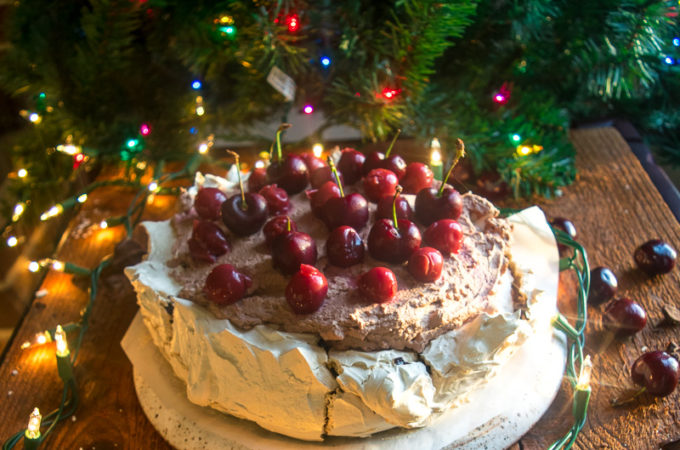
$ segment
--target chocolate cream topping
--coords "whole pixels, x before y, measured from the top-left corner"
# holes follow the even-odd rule
[[[511,226],[506,220],[498,217],[498,210],[488,201],[473,194],[463,194],[464,209],[459,221],[464,231],[463,245],[458,253],[445,259],[441,278],[433,283],[418,282],[411,277],[405,266],[391,265],[374,260],[367,252],[364,263],[345,269],[329,265],[324,245],[328,235],[325,225],[312,214],[304,192],[292,197],[290,216],[296,223],[299,231],[306,232],[316,240],[319,258],[316,265],[327,277],[329,289],[324,304],[316,312],[306,315],[295,315],[285,300],[284,291],[289,279],[273,268],[270,254],[261,231],[245,238],[230,235],[232,249],[213,264],[197,263],[189,256],[187,241],[191,234],[193,221],[197,218],[189,193],[184,193],[183,203],[185,210],[174,217],[172,222],[176,235],[171,275],[183,288],[179,296],[206,306],[219,318],[226,318],[240,328],[249,329],[259,324],[268,324],[284,331],[318,334],[329,348],[338,350],[351,349],[372,350],[389,349],[422,351],[431,340],[462,325],[483,312],[494,313],[494,308],[489,299],[509,264],[507,255]],[[202,293],[204,281],[214,266],[227,262],[252,278],[253,285],[245,297],[232,305],[218,306],[207,300]],[[363,299],[357,288],[357,277],[374,266],[387,266],[396,274],[399,292],[390,303],[374,304]],[[375,204],[370,204],[371,212],[369,223],[360,233],[365,242],[375,218]],[[406,196],[413,206],[414,196]]]

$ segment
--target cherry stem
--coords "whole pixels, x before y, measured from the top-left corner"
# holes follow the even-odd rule
[[[400,129],[398,129],[389,146],[385,154],[385,158],[389,157],[394,145],[402,130]]]
[[[277,157],[277,161],[281,162],[282,156],[281,135],[284,131],[292,126],[290,123],[282,123],[278,128],[276,134]]]
[[[291,221],[289,216],[286,216],[287,221],[286,226],[287,231],[290,232],[291,230]]]
[[[398,229],[398,221],[396,209],[396,201],[403,189],[399,184],[396,188],[394,198],[393,196],[392,212],[395,229],[399,230]]]
[[[631,402],[640,395],[646,391],[646,387],[643,387],[637,391],[631,393],[629,392],[622,395],[618,397],[611,399],[610,402],[611,406],[615,407],[623,405]]]
[[[246,200],[242,181],[240,165],[240,158],[239,154],[231,150],[226,149],[227,153],[233,156],[235,160],[235,163],[237,167],[237,173],[242,202],[241,209],[245,212],[248,208]]]
[[[439,190],[437,196],[442,196],[444,188],[454,168],[460,159],[465,156],[465,149],[464,142],[458,137],[456,145],[456,153],[452,162],[451,166],[448,171],[445,178],[442,182]]]
[[[327,160],[332,172],[340,191],[341,197],[345,197],[344,192],[337,170],[333,161],[331,157],[329,156],[328,155]]]

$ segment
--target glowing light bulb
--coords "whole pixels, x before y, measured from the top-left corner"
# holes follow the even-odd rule
[[[128,148],[132,149],[133,148],[137,146],[139,142],[137,139],[129,139],[126,144]]]
[[[295,32],[299,30],[300,25],[299,20],[299,16],[296,14],[291,14],[286,17],[286,24],[288,28],[288,31],[293,32]]]
[[[676,37],[672,40],[673,45],[677,47],[678,46],[680,46],[680,38]]]
[[[35,261],[31,261],[28,266],[28,270],[33,273],[35,273],[39,271],[41,267],[39,263]]]
[[[209,148],[209,147],[207,143],[201,143],[198,148],[198,151],[200,154],[204,154],[208,152]]]
[[[521,140],[521,136],[518,134],[513,134],[512,136],[512,140],[515,142],[519,142]]]
[[[148,190],[151,192],[155,192],[158,188],[158,183],[154,181],[152,181],[148,186]]]
[[[198,80],[194,80],[191,85],[192,89],[197,90],[201,89],[202,85],[202,83]]]
[[[674,63],[674,59],[672,57],[668,56],[664,58],[664,62],[669,65],[673,65]]]
[[[151,129],[149,125],[145,123],[142,123],[140,127],[140,134],[143,136],[147,136],[151,133]]]
[[[61,326],[62,325],[57,325],[55,333],[56,351],[57,356],[62,357],[68,356],[70,352],[69,353],[68,343],[66,339],[66,334]]]
[[[257,160],[254,164],[254,167],[259,169],[260,168],[264,168],[265,166],[265,162],[261,160]]]
[[[441,165],[442,162],[441,155],[440,151],[437,149],[433,149],[432,153],[431,154],[431,163],[434,165]]]
[[[63,207],[61,204],[57,204],[49,209],[49,210],[40,215],[40,220],[43,221],[47,220],[60,214],[63,212]]]
[[[507,101],[506,97],[502,94],[498,93],[499,94],[495,94],[494,99],[495,102],[501,104],[506,102]]]
[[[147,163],[144,161],[139,161],[136,165],[137,169],[141,170],[145,170],[147,166]]]
[[[29,116],[29,120],[33,123],[39,123],[41,119],[40,115],[39,115],[36,113],[31,113]]]
[[[219,20],[221,24],[233,24],[234,22],[233,18],[231,16],[227,15],[222,15]]]
[[[81,148],[70,143],[68,143],[64,145],[59,145],[56,147],[57,151],[70,155],[75,155],[80,153],[81,152]]]
[[[315,143],[312,149],[313,154],[318,158],[320,158],[323,152],[323,145],[319,143]]]
[[[394,99],[400,92],[400,90],[389,88],[384,88],[382,92],[382,96],[387,99],[390,100]]]
[[[531,152],[532,154],[532,148],[528,146],[524,145],[522,145],[517,147],[517,153],[521,156],[525,156],[530,154]]]
[[[108,222],[106,220],[102,220],[99,225],[100,229],[107,229],[108,227]]]
[[[17,176],[20,178],[24,178],[26,177],[28,173],[26,169],[22,168],[17,171]]]
[[[64,263],[60,261],[56,260],[53,260],[51,264],[52,269],[56,271],[63,272],[65,267]]]
[[[77,201],[80,203],[85,203],[87,200],[88,196],[85,192],[85,194],[81,194],[81,195],[77,197]]]
[[[197,106],[195,111],[198,116],[201,116],[205,114],[205,110],[203,106]]]
[[[15,247],[18,243],[18,239],[14,236],[9,236],[6,242],[8,247]]]
[[[586,355],[583,361],[576,388],[581,390],[588,389],[591,377],[592,368],[592,364],[591,360],[590,355]]]
[[[40,438],[41,434],[40,429],[42,418],[38,408],[36,407],[31,414],[29,418],[28,425],[25,434],[26,438],[34,440]]]
[[[16,204],[13,211],[12,221],[15,222],[19,220],[19,219],[23,214],[25,210],[25,204],[21,202],[17,204]]]
[[[304,106],[303,111],[306,114],[312,114],[314,110],[313,106],[309,104],[308,104]]]
[[[329,57],[325,56],[323,56],[320,60],[321,64],[325,67],[327,67],[331,64],[331,60]]]

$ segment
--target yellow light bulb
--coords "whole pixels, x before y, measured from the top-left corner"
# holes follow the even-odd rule
[[[221,24],[230,25],[234,23],[234,21],[232,17],[227,15],[222,15],[219,20]]]
[[[10,247],[15,247],[18,243],[18,239],[14,236],[9,236],[6,242],[9,248]]]
[[[67,145],[59,145],[56,147],[57,151],[70,155],[75,155],[81,153],[81,147],[79,147],[69,143],[65,144]]]
[[[22,168],[17,171],[17,175],[19,178],[23,178],[26,177],[28,173],[26,169]]]
[[[196,114],[199,116],[201,116],[205,114],[205,110],[203,106],[200,106],[196,107]]]
[[[323,148],[322,144],[318,143],[316,145],[315,143],[312,150],[315,157],[320,158],[322,154],[323,150]]]
[[[85,203],[87,200],[88,196],[87,194],[83,194],[77,197],[77,201],[80,203]]]
[[[153,192],[157,190],[158,189],[158,185],[157,182],[153,181],[148,185],[148,190],[151,192]]]
[[[198,148],[198,151],[200,154],[204,154],[208,152],[209,147],[207,143],[201,143]]]
[[[202,104],[203,100],[203,97],[201,96],[197,96],[196,99],[196,103],[198,104]]]
[[[35,339],[35,343],[38,345],[42,345],[50,341],[51,341],[51,337],[49,337],[49,333],[47,332],[41,332],[36,334]]]
[[[29,120],[33,123],[39,123],[41,120],[41,116],[36,113],[31,113],[29,116]]]
[[[41,266],[40,265],[39,263],[35,261],[31,261],[28,266],[28,270],[31,272],[35,273],[39,271]]]
[[[434,149],[431,154],[431,163],[435,165],[439,165],[442,162],[440,150]]]
[[[99,225],[101,229],[105,229],[108,228],[108,222],[106,220],[102,220]]]
[[[68,356],[70,352],[69,353],[68,343],[66,339],[66,334],[61,326],[62,325],[58,325],[55,332],[56,352],[57,356],[62,357]]]
[[[27,429],[25,435],[28,439],[32,439],[34,440],[40,438],[41,432],[40,434],[40,429],[42,418],[38,408],[36,407],[31,414],[29,418]]]
[[[56,271],[63,272],[65,267],[64,263],[60,261],[56,260],[55,260],[51,262],[52,269]]]
[[[147,163],[145,161],[141,161],[137,163],[136,166],[139,170],[145,170],[147,166]]]
[[[592,369],[592,365],[590,355],[586,355],[584,359],[582,364],[580,373],[576,387],[577,390],[587,390],[589,387]]]
[[[517,153],[521,156],[525,156],[530,154],[531,152],[532,154],[532,148],[528,146],[525,145],[521,145],[517,147]]]
[[[63,207],[61,204],[57,204],[41,215],[40,219],[43,221],[47,220],[60,214],[63,212]]]
[[[25,210],[25,206],[24,203],[19,203],[15,205],[13,212],[12,221],[14,222],[18,221],[21,216]]]

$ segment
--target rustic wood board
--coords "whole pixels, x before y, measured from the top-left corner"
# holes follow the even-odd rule
[[[680,274],[677,269],[664,277],[649,278],[635,270],[632,254],[636,246],[650,238],[662,237],[680,249],[680,227],[623,139],[614,128],[574,130],[570,135],[577,150],[578,182],[564,190],[564,195],[558,199],[537,201],[550,217],[570,217],[579,231],[579,239],[587,249],[592,266],[609,265],[619,277],[620,292],[642,303],[647,309],[651,324],[658,322],[664,302],[680,306]],[[170,448],[144,416],[135,394],[131,366],[118,344],[137,309],[132,289],[122,275],[108,276],[98,296],[76,371],[81,391],[81,404],[74,421],[61,424],[46,443],[48,448]],[[593,393],[588,422],[577,442],[577,448],[658,448],[658,443],[680,438],[680,389],[664,399],[644,397],[629,406],[615,409],[609,406],[609,399],[617,393],[617,387],[626,385],[630,366],[645,347],[652,349],[663,348],[671,340],[680,341],[680,328],[654,329],[650,326],[630,340],[605,344],[599,325],[599,310],[589,307],[588,350],[594,357]],[[22,351],[18,346],[38,331],[75,320],[88,298],[81,282],[65,274],[48,272],[41,287],[49,294],[34,301],[0,367],[0,394],[4,407],[0,412],[0,439],[5,439],[24,426],[34,405],[47,412],[58,405],[61,384],[57,376],[53,345]],[[104,218],[121,214],[133,196],[118,189],[106,189],[94,193],[69,228],[55,257],[91,268],[113,251],[114,243],[124,235],[119,227],[86,236],[84,222],[97,223]],[[516,446],[522,448],[543,448],[566,431],[571,423],[571,391],[565,384],[547,414]],[[148,220],[166,219],[173,211],[173,200],[168,197],[158,197],[145,213]],[[568,277],[562,277],[563,287],[574,281]],[[531,202],[513,203],[506,206],[526,206]],[[574,290],[567,286],[564,290],[566,297]]]

